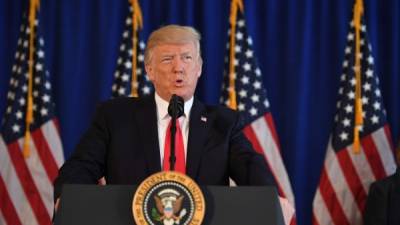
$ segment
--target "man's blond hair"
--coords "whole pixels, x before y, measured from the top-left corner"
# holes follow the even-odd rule
[[[197,56],[199,61],[202,62],[200,48],[200,40],[201,38],[199,32],[193,28],[188,26],[172,25],[167,25],[156,30],[151,33],[148,39],[146,48],[145,53],[145,57],[144,59],[146,64],[150,63],[152,56],[152,52],[153,48],[159,45],[166,44],[182,44],[193,43],[196,49],[198,54]]]

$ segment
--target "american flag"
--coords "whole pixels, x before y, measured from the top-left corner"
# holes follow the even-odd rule
[[[1,125],[0,146],[0,224],[19,225],[51,224],[51,218],[53,214],[53,182],[57,175],[59,167],[65,162],[59,133],[58,124],[55,114],[55,107],[51,93],[51,86],[49,74],[45,67],[44,39],[39,35],[35,35],[34,41],[33,80],[32,86],[33,106],[33,122],[30,127],[31,137],[29,144],[30,155],[26,157],[22,154],[24,142],[24,135],[26,126],[25,121],[27,104],[28,82],[29,38],[31,31],[28,25],[28,19],[25,15],[20,30],[20,35],[10,81],[10,86],[7,97],[7,108]],[[35,20],[35,33],[40,33],[39,20]]]
[[[395,172],[396,168],[393,153],[390,131],[388,126],[379,84],[379,80],[374,71],[374,59],[372,55],[371,46],[367,37],[367,30],[363,19],[361,19],[360,36],[360,52],[359,56],[361,68],[361,92],[363,124],[360,128],[360,153],[354,153],[353,143],[355,123],[355,97],[356,77],[355,72],[358,68],[355,63],[356,35],[355,23],[351,21],[349,32],[347,36],[347,42],[340,80],[339,96],[333,129],[328,144],[326,156],[319,183],[313,202],[313,224],[320,225],[334,224],[339,225],[353,224],[352,225],[362,224],[362,215],[370,184],[374,181],[385,177]]]
[[[245,125],[244,132],[247,137],[251,142],[256,151],[263,154],[278,186],[279,192],[281,196],[288,199],[290,203],[294,206],[294,198],[291,186],[281,155],[278,138],[270,110],[270,105],[266,95],[266,91],[262,83],[262,76],[261,71],[257,64],[251,38],[248,34],[243,13],[241,10],[237,10],[236,27],[234,34],[235,43],[234,48],[234,57],[233,61],[235,82],[233,87],[230,86],[229,70],[231,61],[230,54],[230,48],[231,44],[227,42],[227,52],[225,60],[225,64],[224,79],[222,87],[222,94],[220,102],[230,107],[230,97],[229,90],[235,89],[237,102],[237,110],[240,112]],[[227,35],[230,36],[232,32],[230,28]],[[236,5],[236,0],[231,2]],[[293,224],[295,219],[292,219]]]
[[[146,74],[145,75],[144,62],[144,58],[145,42],[139,37],[139,32],[134,33],[132,26],[132,18],[133,11],[132,6],[130,6],[128,15],[125,21],[125,26],[124,31],[122,35],[122,41],[119,50],[119,56],[117,62],[117,66],[116,70],[114,74],[114,81],[112,87],[112,97],[130,96],[132,92],[132,86],[138,89],[138,97],[151,94],[153,90],[153,87]],[[136,68],[137,80],[132,83],[132,76],[133,60],[137,61],[136,62]],[[136,49],[136,52],[134,52],[133,47],[133,37],[135,34],[138,38]],[[137,11],[141,9],[136,8]]]

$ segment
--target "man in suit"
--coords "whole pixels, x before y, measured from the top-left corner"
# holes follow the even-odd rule
[[[121,98],[108,101],[98,107],[93,122],[78,144],[74,153],[63,165],[55,182],[55,199],[59,198],[63,183],[96,184],[100,177],[105,177],[107,184],[139,184],[147,177],[157,172],[167,169],[168,158],[164,150],[168,145],[168,129],[170,118],[167,111],[169,101],[173,93],[184,98],[184,115],[178,119],[178,129],[182,138],[181,142],[182,150],[180,154],[177,149],[177,168],[181,172],[185,173],[201,185],[229,185],[229,176],[239,185],[265,185],[274,183],[271,175],[263,157],[255,152],[250,144],[241,131],[242,126],[240,122],[238,113],[222,106],[207,106],[194,98],[194,93],[197,83],[202,71],[202,59],[200,53],[200,35],[191,27],[169,25],[156,30],[150,35],[145,53],[145,65],[147,74],[155,88],[155,94],[149,97],[137,98]]]
[[[364,214],[364,225],[400,225],[400,169],[398,166],[396,173],[382,180],[377,181],[373,183],[370,187],[369,194],[367,199],[366,206]],[[400,165],[400,149],[398,149],[397,154],[397,164]]]

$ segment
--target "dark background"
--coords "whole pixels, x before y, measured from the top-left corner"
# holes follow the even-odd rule
[[[303,225],[311,224],[311,209],[312,201],[318,181],[328,139],[333,123],[340,75],[348,27],[352,14],[353,2],[348,0],[247,0],[245,4],[245,14],[249,32],[252,37],[270,102],[281,145],[283,157],[295,192],[298,220],[298,224]],[[51,73],[65,154],[68,158],[80,136],[87,127],[97,103],[110,97],[113,77],[124,23],[128,11],[128,1],[86,0],[41,0],[40,21],[45,41],[47,68]],[[202,50],[204,61],[203,73],[197,89],[197,97],[207,103],[217,104],[220,93],[230,5],[229,0],[141,0],[141,5],[144,18],[143,37],[147,38],[150,32],[161,25],[175,23],[195,26],[202,34]],[[365,5],[365,18],[375,60],[375,69],[381,81],[380,85],[395,145],[399,138],[400,124],[400,0],[366,0]],[[27,0],[0,0],[0,118],[4,113],[8,86],[23,12],[28,2]]]

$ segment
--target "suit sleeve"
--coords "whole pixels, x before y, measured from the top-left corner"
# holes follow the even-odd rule
[[[104,174],[105,168],[105,159],[109,138],[109,134],[105,117],[103,107],[99,106],[96,111],[94,119],[89,128],[80,140],[73,154],[64,164],[61,168],[58,176],[55,181],[54,199],[57,199],[61,194],[63,184],[96,184],[99,178],[101,178]]]
[[[275,185],[273,177],[265,161],[264,157],[253,149],[252,145],[245,136],[242,130],[243,127],[239,118],[237,115],[236,121],[233,127],[230,139],[230,161],[229,165],[230,175],[233,180],[239,185]]]
[[[366,205],[364,213],[364,225],[366,225],[387,224],[387,201],[388,189],[383,181],[378,181],[373,183],[370,187],[369,193],[367,199]]]

